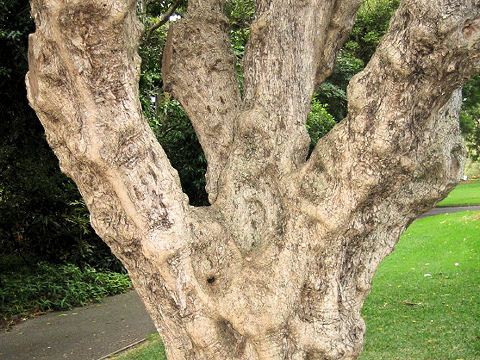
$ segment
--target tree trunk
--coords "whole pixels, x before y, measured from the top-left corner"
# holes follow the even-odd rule
[[[405,0],[395,15],[390,28],[366,69],[349,84],[349,116],[323,137],[307,160],[308,140],[305,124],[313,91],[331,73],[335,57],[352,25],[360,0],[297,1],[294,6],[287,0],[257,1],[257,10],[244,60],[244,94],[240,94],[221,0],[190,0],[187,14],[170,28],[163,60],[164,83],[188,112],[209,163],[207,188],[212,206],[197,208],[188,205],[188,198],[182,193],[178,177],[142,116],[138,95],[139,58],[136,52],[142,28],[135,16],[135,0],[30,0],[37,29],[30,39],[28,86],[29,99],[45,128],[48,140],[59,159],[62,170],[74,179],[90,210],[92,226],[124,264],[166,344],[168,360],[227,360],[298,360],[355,359],[360,354],[365,328],[360,312],[378,264],[392,250],[403,230],[419,215],[430,208],[451,190],[462,174],[465,154],[457,122],[462,97],[457,89],[480,69],[480,5],[478,1]]]

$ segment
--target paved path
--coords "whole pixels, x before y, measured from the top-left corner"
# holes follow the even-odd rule
[[[78,360],[96,360],[145,338],[149,334],[156,331],[139,298],[135,291],[131,291],[125,294],[107,298],[101,303],[75,309],[71,311],[52,313],[29,320],[14,327],[10,332],[0,333],[0,360],[59,360],[63,359]],[[447,207],[433,209],[420,217],[470,210],[480,210],[480,206],[468,206],[466,207]]]
[[[469,206],[465,206],[443,207],[437,207],[430,210],[424,214],[419,217],[420,218],[437,215],[465,211],[471,211],[480,210],[480,205],[470,205]]]
[[[71,311],[50,313],[27,321],[17,325],[10,331],[0,333],[0,360],[60,360],[64,359],[77,360],[96,360],[106,355],[145,338],[149,334],[156,332],[155,328],[136,292],[131,290],[130,292],[116,296],[106,298],[102,303],[75,309]]]

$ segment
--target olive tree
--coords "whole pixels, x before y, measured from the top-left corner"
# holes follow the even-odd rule
[[[348,116],[319,141],[309,157],[305,124],[313,92],[331,73],[337,53],[352,26],[361,0],[258,0],[243,61],[243,86],[240,92],[233,53],[227,33],[228,27],[223,11],[224,0],[190,0],[184,17],[170,27],[163,55],[162,69],[165,88],[183,105],[195,129],[208,161],[207,185],[210,207],[192,207],[182,192],[178,176],[143,118],[138,98],[139,60],[137,49],[142,28],[135,14],[135,0],[30,0],[37,33],[31,35],[29,51],[30,70],[27,79],[29,99],[44,126],[48,140],[59,159],[61,169],[75,181],[91,213],[91,224],[129,271],[134,284],[164,340],[169,360],[190,359],[201,360],[356,359],[361,349],[365,328],[360,312],[378,264],[390,253],[405,227],[449,192],[462,174],[465,154],[458,123],[461,95],[457,89],[480,70],[480,0],[404,0],[391,20],[391,25],[366,68],[352,79],[348,88]]]

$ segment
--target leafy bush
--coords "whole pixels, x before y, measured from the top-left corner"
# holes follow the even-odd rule
[[[400,0],[368,0],[363,3],[358,12],[355,24],[344,46],[353,56],[361,60],[366,64],[374,53],[378,44],[388,28],[392,16],[394,12],[400,4]]]
[[[37,263],[34,271],[25,268],[15,271],[0,271],[0,310],[2,323],[6,325],[10,321],[36,313],[57,310],[66,310],[78,306],[82,306],[92,302],[99,302],[103,297],[122,293],[132,286],[128,275],[111,272],[99,272],[87,265],[82,269],[72,264],[56,266],[45,262]]]
[[[328,105],[320,103],[317,99],[313,99],[311,105],[311,111],[308,116],[307,121],[307,130],[310,136],[311,140],[310,148],[313,150],[313,148],[321,137],[325,135],[336,123],[333,116],[327,111]]]
[[[320,87],[318,91],[314,94],[314,98],[324,104],[328,104],[330,114],[332,114],[336,122],[341,121],[347,115],[347,97],[346,90],[349,82],[353,76],[364,68],[364,62],[360,59],[356,58],[353,54],[342,48],[338,54],[334,69],[330,76]]]

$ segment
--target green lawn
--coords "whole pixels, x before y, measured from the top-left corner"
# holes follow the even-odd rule
[[[469,360],[480,359],[480,211],[443,215],[421,219],[412,224],[402,237],[395,250],[381,265],[374,279],[372,293],[367,299],[363,313],[367,324],[366,340],[361,360],[448,360],[462,359]]]
[[[480,211],[443,215],[421,219],[413,223],[402,237],[395,250],[381,265],[374,279],[372,292],[367,299],[363,313],[367,326],[366,342],[360,360],[480,360]],[[159,337],[154,337],[146,345],[115,359],[122,360],[166,360]]]
[[[437,206],[446,206],[465,205],[480,204],[480,181],[474,181],[472,182],[462,183],[457,186],[446,198],[437,204]]]
[[[110,357],[109,359],[122,360],[166,360],[166,357],[162,341],[157,334],[153,334],[148,337],[147,342],[146,342],[134,349],[122,354]]]

